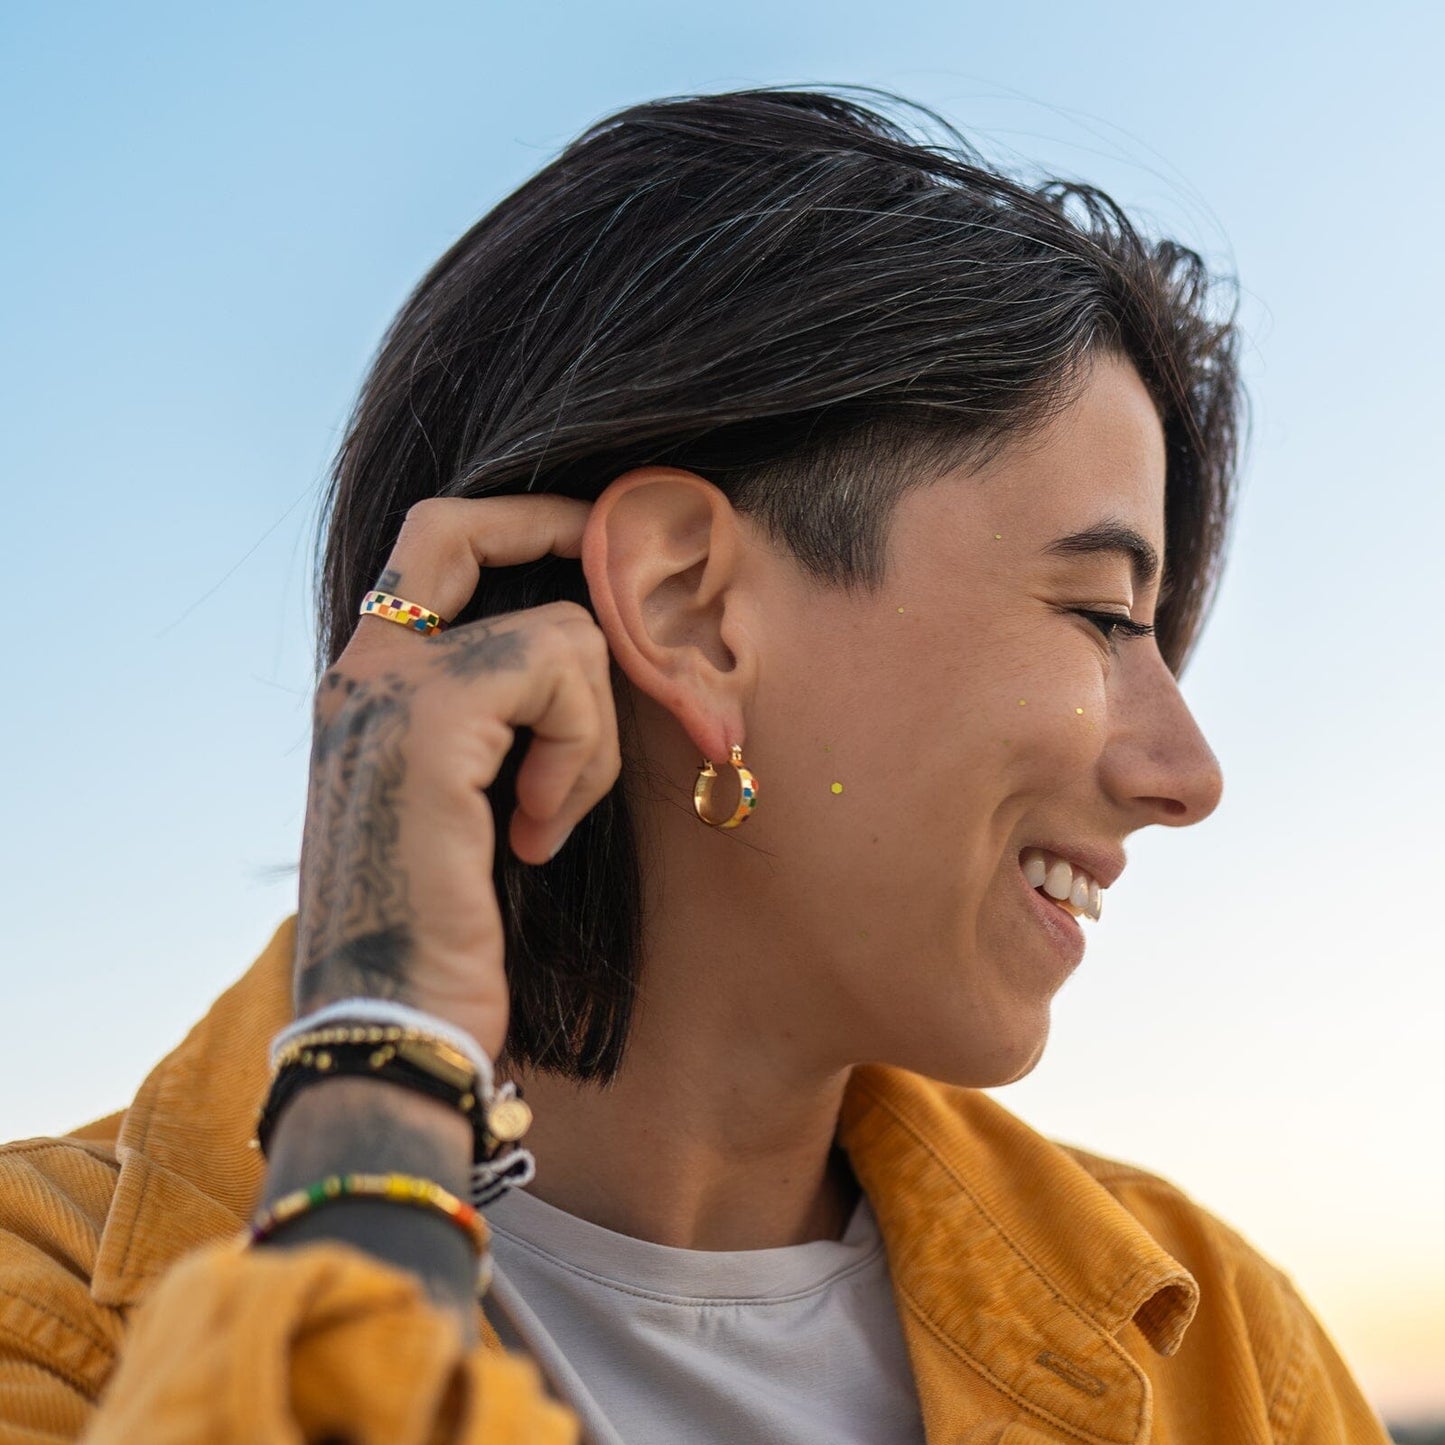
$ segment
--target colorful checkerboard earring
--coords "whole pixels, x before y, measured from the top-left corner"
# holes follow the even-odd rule
[[[737,826],[751,816],[757,801],[757,783],[753,773],[743,766],[741,746],[735,744],[731,746],[729,762],[737,773],[740,786],[740,798],[734,813],[724,821],[708,818],[705,809],[710,800],[713,783],[718,775],[711,760],[704,758],[695,782],[693,798],[695,811],[700,819],[709,826],[728,828]]]

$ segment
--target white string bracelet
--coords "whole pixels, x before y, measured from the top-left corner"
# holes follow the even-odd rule
[[[440,1018],[393,1001],[361,996],[339,1000],[294,1021],[275,1036],[270,1047],[270,1066],[274,1073],[279,1055],[293,1040],[320,1027],[347,1023],[416,1028],[457,1049],[474,1067],[478,1077],[478,1095],[485,1106],[517,1096],[516,1084],[510,1081],[496,1087],[491,1061],[471,1034]],[[479,1209],[512,1188],[523,1187],[535,1178],[536,1162],[530,1150],[515,1144],[492,1158],[472,1167],[470,1182],[471,1203]]]
[[[351,1023],[415,1028],[428,1034],[453,1048],[471,1063],[478,1077],[478,1094],[484,1104],[490,1104],[495,1094],[494,1074],[491,1062],[472,1034],[438,1017],[393,1001],[366,997],[355,997],[339,1000],[294,1021],[275,1036],[270,1048],[270,1067],[275,1071],[280,1053],[291,1042],[302,1035],[324,1025]]]
[[[526,1186],[535,1177],[536,1167],[534,1155],[524,1147],[516,1145],[484,1163],[474,1165],[471,1172],[471,1200],[473,1207],[480,1209],[494,1201],[509,1189]],[[501,1096],[515,1087],[508,1083],[502,1086]]]

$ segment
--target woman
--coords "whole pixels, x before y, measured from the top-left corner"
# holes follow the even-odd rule
[[[393,324],[367,381],[335,470],[323,567],[323,651],[298,912],[121,1116],[5,1152],[1,1409],[7,1439],[459,1441],[1382,1441],[1385,1435],[1324,1331],[1282,1273],[1179,1190],[1147,1172],[1044,1140],[979,1091],[1028,1074],[1047,1042],[1050,999],[1076,966],[1135,829],[1197,823],[1216,807],[1222,779],[1176,685],[1218,577],[1236,465],[1237,339],[1195,254],[1143,239],[1100,191],[1056,183],[1033,189],[990,171],[959,138],[930,146],[856,101],[775,90],[638,106],[596,127],[482,220],[435,266]]]

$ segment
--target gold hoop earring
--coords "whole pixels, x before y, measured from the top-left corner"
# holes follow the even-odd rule
[[[710,826],[725,828],[736,827],[750,817],[756,805],[757,785],[754,775],[743,765],[741,746],[734,743],[731,747],[729,762],[738,774],[741,794],[736,810],[727,820],[715,820],[706,816],[705,808],[710,801],[713,782],[718,775],[711,761],[704,759],[695,782],[693,798],[695,811],[700,819]]]

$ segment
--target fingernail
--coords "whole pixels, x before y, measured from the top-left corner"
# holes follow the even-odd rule
[[[568,831],[556,845],[549,856],[549,861],[555,858],[570,837],[572,831],[570,828]]]

